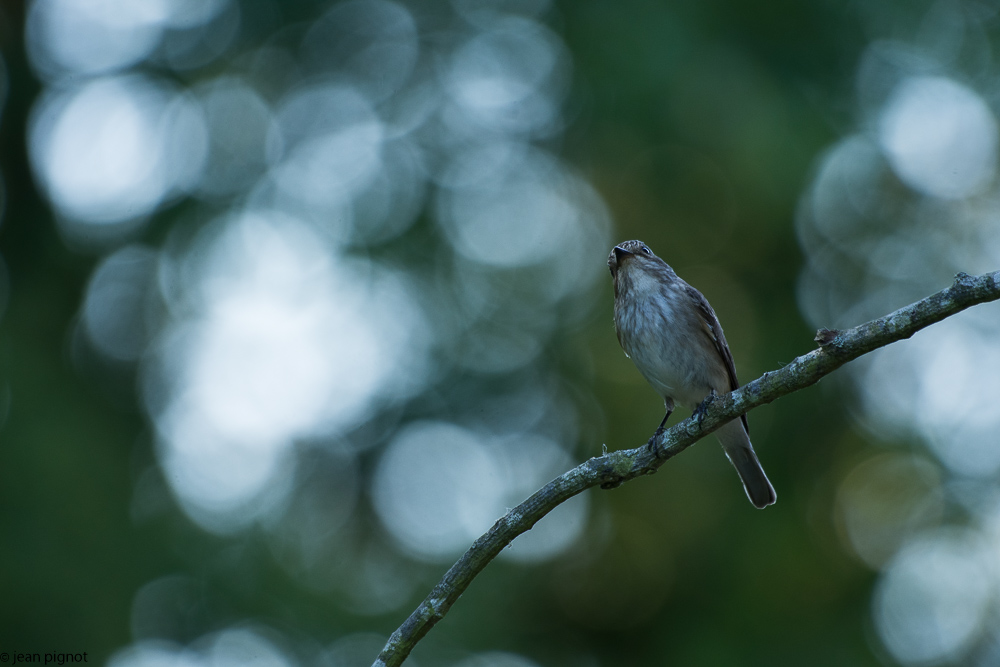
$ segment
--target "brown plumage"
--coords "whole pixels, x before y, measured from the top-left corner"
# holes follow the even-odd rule
[[[644,377],[664,399],[666,414],[659,428],[665,424],[676,403],[694,411],[711,393],[724,394],[739,387],[733,359],[717,316],[709,303],[699,291],[677,276],[673,269],[641,242],[634,239],[615,246],[607,260],[614,282],[615,302],[614,317],[617,336],[622,347]],[[727,455],[739,474],[749,499],[759,509],[775,503],[776,495],[755,454],[750,441],[747,418],[744,414],[741,419],[729,422],[715,432]]]

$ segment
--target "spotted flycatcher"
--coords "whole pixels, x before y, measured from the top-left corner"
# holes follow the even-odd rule
[[[739,387],[732,355],[715,312],[702,294],[682,279],[641,241],[634,240],[615,245],[607,261],[614,281],[614,320],[619,343],[644,377],[664,399],[666,413],[657,432],[661,431],[676,404],[697,411],[704,409],[704,401],[715,394],[726,393]],[[747,418],[744,414],[740,419],[729,422],[715,432],[726,454],[738,472],[747,495],[754,506],[761,509],[776,502],[776,495],[756,456],[749,439]]]

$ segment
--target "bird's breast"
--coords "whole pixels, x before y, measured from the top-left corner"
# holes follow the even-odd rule
[[[704,342],[697,338],[699,332],[677,297],[671,295],[659,285],[652,289],[645,285],[632,283],[630,289],[622,290],[615,304],[615,324],[620,343],[640,372],[660,395],[689,407],[696,405],[708,393],[705,372]]]

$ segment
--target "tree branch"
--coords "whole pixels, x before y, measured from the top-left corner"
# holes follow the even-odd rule
[[[974,305],[1000,299],[1000,271],[977,277],[959,273],[950,287],[885,316],[846,331],[821,329],[815,338],[821,347],[797,358],[779,370],[770,372],[732,392],[716,398],[707,409],[702,420],[688,418],[662,433],[655,443],[655,452],[646,446],[613,452],[592,458],[551,481],[501,518],[453,565],[420,605],[392,635],[372,667],[394,667],[402,664],[415,645],[448,611],[477,575],[511,542],[561,503],[591,487],[612,488],[637,477],[653,473],[668,460],[724,424],[754,408],[811,385],[840,366],[878,348],[909,337],[917,331]]]

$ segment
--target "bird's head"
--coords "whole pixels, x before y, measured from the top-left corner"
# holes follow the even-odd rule
[[[653,253],[641,240],[631,240],[616,245],[609,255],[608,264],[613,280],[616,300],[621,293],[638,294],[659,291],[661,283],[670,281],[676,277],[672,269],[660,258]]]
[[[629,240],[616,245],[612,250],[608,259],[608,264],[612,277],[617,281],[618,275],[621,270],[627,272],[646,264],[651,265],[662,262],[644,243],[638,240]]]

